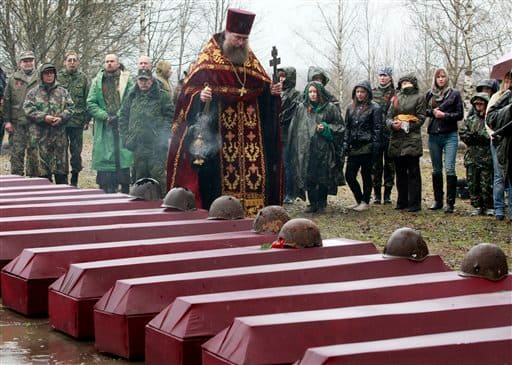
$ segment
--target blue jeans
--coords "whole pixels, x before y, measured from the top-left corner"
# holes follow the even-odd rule
[[[440,134],[430,134],[428,141],[433,172],[433,174],[442,174],[443,166],[443,151],[444,153],[444,161],[446,173],[447,176],[456,176],[456,171],[455,167],[456,163],[456,157],[458,146],[458,131]]]
[[[493,163],[494,174],[493,181],[493,197],[495,213],[496,216],[500,215],[503,216],[505,215],[505,191],[509,192],[508,193],[508,197],[509,215],[512,220],[512,187],[510,182],[505,182],[504,178],[503,169],[500,165],[497,158],[496,152],[496,148],[491,142],[491,152]]]

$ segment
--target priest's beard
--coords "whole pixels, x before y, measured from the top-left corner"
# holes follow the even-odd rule
[[[224,55],[231,60],[232,63],[237,65],[241,65],[247,60],[248,56],[248,46],[240,47],[235,47],[230,44],[225,40],[222,47]]]

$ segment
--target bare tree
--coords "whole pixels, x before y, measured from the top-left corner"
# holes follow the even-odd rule
[[[350,45],[349,41],[355,32],[354,23],[356,17],[356,13],[353,7],[347,1],[339,0],[334,5],[321,3],[317,2],[317,8],[320,14],[321,21],[312,24],[319,25],[313,29],[314,38],[306,36],[304,32],[299,30],[294,33],[302,39],[309,48],[329,65],[330,77],[334,82],[328,86],[336,96],[341,104],[345,104],[344,97],[347,85],[350,81],[347,76],[348,53]]]
[[[16,56],[23,50],[33,50],[38,61],[47,61],[60,64],[64,56],[64,51],[71,48],[82,54],[82,65],[86,70],[97,65],[96,57],[102,58],[106,51],[115,52],[122,55],[130,52],[135,44],[132,29],[137,15],[135,11],[136,0],[115,0],[100,2],[92,0],[3,0],[0,9],[0,55],[12,68],[16,68]]]
[[[485,1],[481,0],[415,0],[407,3],[422,38],[431,40],[436,47],[430,49],[430,61],[434,64],[445,65],[455,86],[463,86],[465,100],[470,97],[473,89],[473,75],[476,71],[481,76],[488,76],[490,62],[502,54],[512,43],[510,36],[511,26],[506,12],[511,10],[510,2],[505,2],[498,0]]]

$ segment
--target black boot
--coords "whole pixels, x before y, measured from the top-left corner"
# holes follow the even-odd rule
[[[55,174],[55,183],[58,184],[67,184],[67,174]]]
[[[444,196],[443,187],[443,177],[442,173],[434,173],[436,174],[432,174],[432,180],[434,195],[434,200],[435,198],[434,204],[428,209],[433,210],[437,210],[442,209],[443,205],[443,194]]]
[[[391,198],[391,192],[392,188],[390,187],[385,187],[384,192],[384,204],[390,204],[392,203]]]
[[[380,187],[378,188],[374,188],[374,195],[373,204],[377,204],[378,205],[382,203],[381,189]]]
[[[78,181],[79,173],[77,172],[72,172],[71,176],[70,185],[74,186],[76,187],[78,183]]]
[[[317,186],[308,188],[307,193],[310,204],[305,210],[304,212],[307,213],[315,213],[318,211],[319,207],[319,191]]]
[[[445,209],[445,213],[453,213],[454,211],[454,206],[456,198],[457,178],[456,176],[452,175],[447,175],[447,198],[446,200],[447,206]]]

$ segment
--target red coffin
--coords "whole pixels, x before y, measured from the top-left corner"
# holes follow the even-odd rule
[[[203,345],[203,365],[281,364],[292,363],[300,358],[308,348],[336,344],[359,342],[472,329],[507,326],[512,324],[512,291],[480,294],[405,302],[300,312],[295,312],[236,318],[231,325]]]
[[[409,337],[396,338],[385,340],[354,343],[313,348],[307,350],[302,360],[294,365],[363,365],[386,364],[400,365],[421,364],[451,365],[456,364],[510,364],[512,357],[512,326],[506,326],[481,329],[440,333]]]
[[[181,220],[200,219],[206,218],[209,213],[205,210],[199,210],[184,212],[168,210],[161,208],[155,208],[153,209],[123,210],[117,211],[107,211],[73,214],[66,214],[44,215],[0,218],[0,231],[28,230],[39,229],[91,226],[127,223],[165,221]]]
[[[3,305],[29,316],[42,316],[48,314],[48,286],[65,273],[72,263],[162,254],[246,246],[271,242],[275,239],[275,235],[267,235],[257,234],[251,231],[241,231],[190,236],[183,236],[133,241],[110,242],[99,244],[85,244],[28,249],[23,250],[22,254],[5,266],[1,274],[3,297]]]
[[[30,178],[18,177],[20,178],[13,177],[15,178],[0,179],[0,188],[13,187],[21,187],[37,185],[48,185],[52,184],[48,179],[44,178]]]
[[[57,214],[80,213],[104,211],[115,210],[127,210],[140,209],[157,208],[161,206],[161,201],[146,201],[123,198],[119,195],[122,199],[118,198],[114,199],[92,201],[70,202],[39,204],[12,205],[4,206],[0,209],[0,217],[27,216],[40,215]]]
[[[97,201],[98,200],[126,199],[130,199],[130,196],[122,194],[106,194],[100,191],[92,192],[83,195],[82,190],[73,189],[66,191],[66,195],[56,195],[34,197],[30,196],[28,197],[16,198],[0,199],[0,210],[10,206],[16,206],[40,204],[48,204],[66,202]]]
[[[296,311],[398,302],[461,295],[512,290],[512,275],[498,282],[493,282],[478,278],[463,278],[453,271],[343,282],[270,288],[179,297],[161,312],[146,326],[145,350],[145,362],[149,365],[177,364],[190,365],[201,365],[201,344],[229,325],[235,317]]]
[[[16,203],[12,203],[8,202],[12,199],[29,198],[55,197],[59,196],[74,195],[72,196],[79,195],[101,194],[105,194],[104,190],[98,189],[86,189],[66,188],[68,189],[54,190],[41,190],[26,192],[18,192],[0,193],[0,200],[4,206],[6,201],[8,205],[9,204],[19,204],[19,199]]]
[[[86,191],[79,189],[70,189],[68,190],[60,190],[58,195],[57,193],[52,191],[51,194],[47,194],[42,196],[35,196],[36,192],[31,193],[27,196],[16,198],[11,197],[4,199],[0,199],[0,209],[2,209],[6,206],[13,205],[36,204],[42,204],[55,203],[68,202],[92,200],[115,199],[129,199],[130,195],[118,194],[107,194],[102,190],[90,191]]]
[[[384,259],[380,254],[337,258],[268,265],[157,276],[145,278],[118,280],[113,288],[107,292],[95,306],[94,317],[96,346],[100,351],[107,352],[128,358],[139,358],[144,356],[144,326],[159,312],[179,296],[216,292],[290,285],[353,280],[382,276],[391,276],[431,272],[448,271],[447,267],[439,256],[431,256],[421,263],[400,259]]]
[[[36,185],[20,186],[0,187],[0,194],[22,193],[26,193],[44,191],[56,191],[54,192],[65,190],[77,190],[74,186],[59,184],[60,185],[50,184],[43,185]]]
[[[179,236],[234,231],[247,230],[252,227],[252,219],[229,220],[221,221],[199,219],[193,220],[120,224],[79,227],[71,227],[51,229],[31,230],[0,232],[0,246],[1,250],[0,263],[4,262],[4,264],[18,256],[26,248],[30,248],[73,244],[106,242],[135,239]]]
[[[75,337],[94,337],[94,329],[92,325],[94,304],[115,284],[116,280],[143,277],[227,268],[319,259],[359,254],[377,253],[376,249],[373,243],[340,239],[334,240],[326,240],[325,247],[304,250],[286,249],[282,250],[270,249],[263,250],[259,246],[220,249],[179,253],[155,256],[135,257],[123,259],[91,262],[71,265],[66,274],[50,286],[49,304],[50,324],[56,329]],[[267,243],[275,240],[275,235],[267,236]],[[72,308],[79,308],[80,312],[75,312]],[[255,240],[262,238],[255,235]]]

